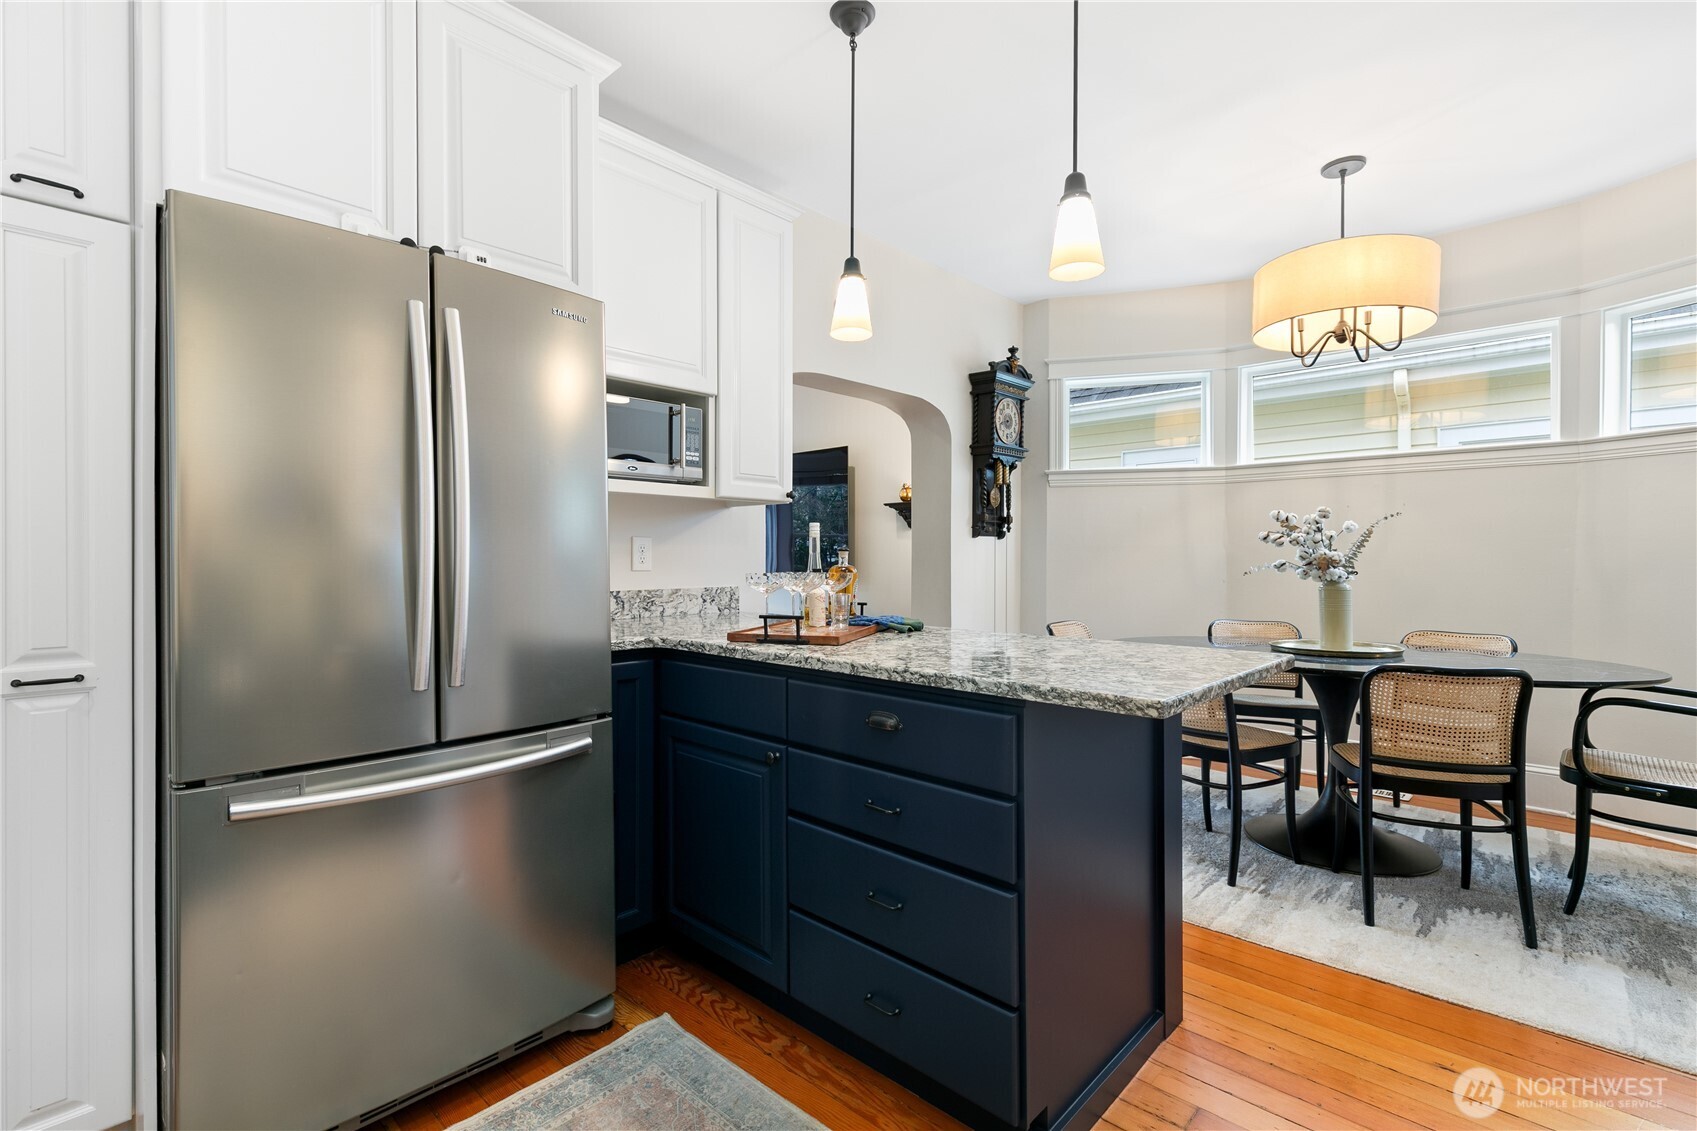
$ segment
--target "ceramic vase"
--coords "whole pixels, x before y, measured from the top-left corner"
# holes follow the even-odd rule
[[[1352,647],[1354,642],[1353,623],[1353,592],[1348,582],[1322,582],[1319,587],[1320,639],[1321,646],[1328,650],[1346,650]]]

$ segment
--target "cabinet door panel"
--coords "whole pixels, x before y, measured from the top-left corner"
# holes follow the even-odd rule
[[[719,208],[719,260],[720,392],[717,420],[716,490],[719,497],[783,503],[790,488],[792,447],[792,339],[791,310],[792,238],[791,223],[735,198],[723,196]]]
[[[649,660],[616,662],[612,665],[615,871],[615,906],[617,931],[622,934],[653,922],[655,822],[654,817],[654,663]]]
[[[398,238],[416,233],[416,54],[413,4],[393,0],[357,0],[318,4],[257,0],[243,3],[189,2],[162,5],[161,28],[164,186],[329,224],[382,232]]]
[[[523,36],[510,24],[534,21],[501,5],[471,6],[434,1],[419,10],[420,208],[421,242],[461,254],[474,250],[476,261],[562,287],[587,291],[589,200],[598,79],[589,69],[541,46],[536,38],[551,31],[539,25]]]
[[[717,193],[713,188],[603,139],[597,148],[595,238],[597,295],[607,304],[608,375],[695,392],[712,393],[717,391]]]
[[[4,407],[3,580],[0,674],[0,1127],[111,1126],[130,1120],[132,1089],[131,841],[130,234],[124,225],[23,201],[6,202],[1,245],[0,403]],[[12,689],[11,680],[78,679],[80,683]]]
[[[0,622],[0,672],[6,680],[81,677],[85,687],[117,677],[116,693],[128,694],[129,649],[130,476],[129,469],[130,342],[129,232],[118,224],[24,202],[7,202],[0,256],[0,286],[4,287],[3,354],[0,371],[4,400],[4,612]]]
[[[675,929],[782,989],[787,983],[785,906],[784,793],[781,748],[761,740],[688,723],[666,721],[662,730],[666,756],[669,823],[668,909]]]
[[[7,195],[119,220],[130,215],[129,12],[126,4],[32,0],[0,5],[4,59],[3,189]],[[27,180],[11,181],[12,174],[22,174],[70,185],[84,195]]]

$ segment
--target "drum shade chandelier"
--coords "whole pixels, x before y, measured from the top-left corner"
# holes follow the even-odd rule
[[[1440,247],[1432,240],[1412,235],[1388,234],[1347,237],[1345,229],[1345,194],[1347,178],[1364,168],[1365,157],[1351,155],[1326,163],[1321,176],[1340,182],[1339,239],[1293,250],[1263,265],[1253,277],[1252,340],[1256,346],[1292,354],[1305,367],[1313,367],[1327,347],[1348,345],[1359,361],[1366,361],[1375,347],[1384,352],[1396,351],[1404,341],[1432,327],[1437,319],[1440,275]]]
[[[855,342],[870,339],[872,332],[867,285],[854,248],[856,64],[858,36],[875,18],[875,7],[867,0],[837,0],[830,9],[831,22],[849,37],[851,76],[849,170],[849,254],[838,282],[829,336],[840,341]]]
[[[1082,281],[1101,275],[1105,267],[1096,213],[1084,176],[1078,169],[1079,67],[1079,0],[1074,0],[1072,158],[1072,171],[1066,178],[1057,216],[1049,272],[1051,279],[1064,282]]]

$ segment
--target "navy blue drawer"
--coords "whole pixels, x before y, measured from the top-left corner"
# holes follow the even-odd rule
[[[1011,884],[1017,881],[1017,825],[1016,804],[822,755],[797,750],[792,756],[788,781],[790,810]]]
[[[789,903],[1012,1006],[1019,1003],[1017,895],[792,818],[788,831]]]
[[[804,745],[1010,796],[1017,792],[1016,756],[1017,730],[1015,713],[970,707],[945,701],[884,691],[790,680],[789,694],[790,742],[795,745]]]
[[[993,1004],[798,913],[790,913],[791,995],[1006,1123],[1023,1126],[1019,1104],[1018,1015]]]
[[[660,666],[660,707],[664,713],[749,733],[781,737],[786,734],[786,678],[717,664],[667,660]]]

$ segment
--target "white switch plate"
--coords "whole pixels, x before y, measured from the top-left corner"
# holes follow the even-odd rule
[[[631,542],[631,571],[651,571],[653,567],[652,537],[632,537]]]

